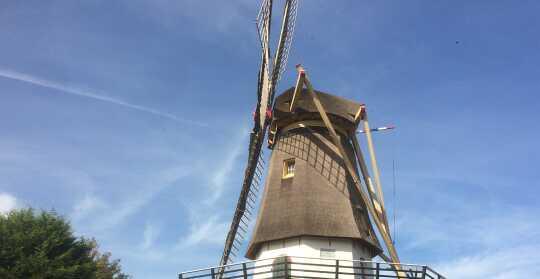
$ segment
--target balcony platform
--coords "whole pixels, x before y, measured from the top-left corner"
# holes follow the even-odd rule
[[[349,260],[284,256],[284,257],[242,262],[223,266],[219,266],[183,272],[179,274],[178,279],[271,279],[275,278],[284,279],[295,278],[318,279],[379,279],[388,278],[411,279],[447,279],[429,267],[424,265],[404,264],[391,264],[384,262],[353,260]]]

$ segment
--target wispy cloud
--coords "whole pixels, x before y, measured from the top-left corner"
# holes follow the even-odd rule
[[[540,247],[537,243],[531,243],[531,245],[514,247],[506,249],[492,249],[475,254],[471,256],[464,256],[437,266],[437,270],[448,278],[471,279],[483,278],[508,279],[535,278],[540,272],[540,260],[538,257],[538,251]]]
[[[194,218],[199,221],[192,222],[189,234],[181,239],[178,243],[178,248],[194,246],[200,244],[223,245],[225,238],[226,233],[229,227],[228,222],[221,222],[221,221],[218,215],[213,215],[201,221],[201,218]]]
[[[207,197],[202,204],[192,203],[187,205],[190,226],[189,231],[179,239],[177,247],[180,248],[189,247],[197,245],[209,245],[220,246],[224,244],[225,237],[230,225],[230,218],[224,218],[223,210],[219,209],[215,206],[216,202],[223,196],[230,180],[234,167],[238,165],[238,160],[240,156],[246,149],[246,139],[249,131],[243,126],[238,132],[237,135],[229,144],[228,152],[224,154],[218,165],[213,171],[213,175],[207,177],[209,185],[205,190]],[[241,167],[244,167],[244,162],[240,162]],[[240,185],[233,185],[239,188]],[[237,199],[233,198],[234,202]]]
[[[205,31],[218,32],[222,34],[238,35],[237,33],[243,31],[252,31],[244,26],[249,23],[254,19],[256,9],[259,4],[249,0],[225,1],[207,1],[203,2],[194,0],[182,1],[166,0],[144,1],[136,0],[138,1],[126,1],[126,6],[141,15],[165,27],[171,28],[183,22],[179,19],[186,19],[201,30]],[[207,40],[214,36],[205,36]],[[215,8],[208,9],[209,5]],[[251,28],[254,26],[247,25]]]
[[[73,211],[70,217],[76,222],[85,218],[90,214],[95,211],[102,209],[106,207],[106,203],[102,200],[91,194],[86,194],[82,200],[78,201],[74,207]]]
[[[151,183],[145,184],[143,181],[139,191],[131,195],[127,195],[125,199],[113,202],[106,202],[98,197],[86,197],[82,200],[76,203],[73,210],[72,216],[79,217],[76,221],[79,221],[79,225],[93,232],[103,232],[121,223],[150,203],[157,195],[167,188],[171,186],[177,181],[191,174],[192,170],[190,167],[184,165],[163,170],[150,179]]]
[[[151,249],[160,233],[160,228],[157,226],[153,224],[147,223],[144,230],[143,235],[143,241],[141,245],[141,249],[143,250],[147,250]]]
[[[537,256],[540,245],[536,242],[540,234],[540,224],[534,221],[539,212],[507,206],[497,209],[490,209],[486,206],[485,211],[479,210],[474,206],[462,205],[463,213],[459,209],[449,212],[437,211],[437,218],[423,218],[420,213],[415,213],[414,226],[410,224],[404,232],[407,243],[403,245],[404,251],[410,251],[443,252],[437,256],[445,258],[435,263],[426,263],[432,265],[439,272],[449,278],[471,279],[476,278],[489,278],[506,279],[531,278],[540,271],[540,260]],[[439,251],[434,251],[433,247],[438,247]]]
[[[150,114],[174,121],[174,122],[191,125],[202,127],[207,127],[208,124],[178,117],[172,114],[159,111],[155,109],[127,102],[117,98],[109,97],[103,94],[96,93],[85,90],[78,87],[49,80],[38,77],[28,74],[5,69],[0,69],[0,77],[20,81],[47,88],[56,90],[65,94],[74,95],[90,99],[120,106],[134,110]]]
[[[7,193],[0,193],[0,214],[5,214],[18,207],[19,202],[18,201],[16,197]]]
[[[450,211],[438,211],[434,214],[439,218],[431,216],[423,216],[419,211],[403,213],[412,217],[400,219],[399,225],[405,227],[401,234],[406,240],[403,245],[403,249],[412,250],[419,250],[444,244],[452,243],[451,247],[476,247],[480,250],[489,249],[493,247],[503,248],[503,245],[511,246],[520,243],[525,240],[533,240],[540,237],[540,224],[530,221],[535,219],[539,212],[529,210],[507,206],[500,209],[493,209],[485,204],[484,211],[474,206],[462,205],[462,212],[458,209]]]
[[[221,163],[214,171],[214,175],[210,177],[210,192],[209,198],[205,201],[207,205],[208,204],[212,203],[219,199],[222,196],[223,192],[234,166],[242,152],[247,149],[244,143],[249,131],[245,128],[241,128],[241,129],[236,140],[231,143],[232,147],[223,159]]]

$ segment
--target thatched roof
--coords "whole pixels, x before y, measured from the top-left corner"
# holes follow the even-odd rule
[[[357,190],[346,173],[342,160],[336,152],[324,128],[304,129],[279,132],[269,165],[265,189],[255,229],[249,245],[246,257],[254,260],[260,247],[264,242],[300,236],[314,236],[348,238],[363,242],[376,256],[381,250],[363,203]],[[321,94],[321,101],[330,114],[352,121],[355,117],[349,115],[359,108],[360,104],[354,103],[334,96]],[[295,160],[294,178],[283,178],[282,174],[284,161],[291,158]],[[285,105],[290,90],[277,98],[275,110]],[[310,113],[311,108],[309,102],[305,101],[301,105],[301,111],[297,112],[295,118],[304,113]],[[343,143],[350,157],[355,161],[350,144],[344,138]],[[276,117],[286,117],[284,107],[281,114]]]

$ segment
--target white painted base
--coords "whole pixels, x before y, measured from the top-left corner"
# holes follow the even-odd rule
[[[293,269],[307,269],[334,272],[336,260],[344,260],[339,262],[340,266],[346,266],[351,267],[353,264],[350,260],[371,260],[370,254],[366,248],[361,246],[358,242],[351,239],[339,238],[331,238],[303,236],[289,239],[269,242],[262,245],[257,255],[257,262],[255,266],[261,267],[257,272],[268,272],[273,269],[267,265],[275,265],[277,260],[275,258],[287,256],[292,257],[293,264],[289,267]],[[291,277],[313,276],[304,272],[291,272]],[[313,263],[330,265],[333,267],[323,267],[302,265],[301,263]],[[317,276],[324,278],[335,278],[335,273],[321,273]],[[360,273],[359,269],[347,268],[341,272]],[[340,278],[361,278],[352,276],[340,275]],[[298,257],[315,258],[311,259],[293,258]],[[265,276],[255,276],[254,279],[262,278]],[[358,262],[353,266],[361,266]],[[365,267],[369,265],[361,264]]]
[[[324,258],[350,260],[372,260],[366,248],[361,246],[355,241],[351,239],[339,238],[328,238],[304,236],[295,238],[274,241],[263,244],[257,255],[257,260],[262,259],[284,256],[310,257],[315,258]]]

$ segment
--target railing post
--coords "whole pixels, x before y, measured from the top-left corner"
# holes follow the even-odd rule
[[[289,274],[288,265],[289,257],[285,257],[284,268],[284,278],[287,279],[289,278]]]
[[[335,279],[338,279],[339,277],[339,260],[336,259],[335,270]]]
[[[402,279],[411,278],[428,279],[426,278],[445,279],[447,278],[438,273],[426,265],[408,265],[408,267],[404,267],[396,263],[389,263],[358,261],[353,261],[353,270],[354,276],[367,277],[374,279],[380,279],[385,277]],[[293,278],[292,274],[294,270],[294,277],[302,276],[305,272],[316,272],[321,269],[321,273],[326,272],[326,275],[330,275],[328,268],[332,266],[331,262],[326,264],[320,264],[326,268],[318,269],[319,265],[315,263],[310,263],[294,262],[293,257],[286,256],[282,256],[273,259],[271,266],[272,277],[268,278],[279,278],[288,279]],[[257,277],[252,274],[266,274],[268,271],[259,272],[254,268],[258,267],[251,265],[257,261],[245,262],[234,265],[236,269],[229,265],[229,278],[233,277],[239,279],[247,279]],[[225,266],[220,266],[199,270],[177,273],[177,279],[189,279],[195,277],[204,277],[208,278],[208,275],[212,275],[210,279],[224,279]],[[334,279],[340,279],[341,267],[339,259],[334,259],[335,263],[334,266],[335,270]],[[303,264],[315,266],[315,270],[302,267]],[[345,270],[349,268],[349,264],[344,264],[344,274],[350,274]],[[356,273],[355,268],[360,268],[362,273]],[[253,270],[249,276],[248,268]],[[369,269],[366,274],[364,269]],[[395,272],[396,276],[389,273]],[[267,267],[271,265],[265,265],[262,267]],[[306,258],[310,260],[316,258]],[[359,267],[354,264],[360,264]],[[195,273],[200,275],[194,276]],[[241,270],[242,274],[238,274]],[[295,264],[294,269],[292,264]],[[237,268],[241,266],[241,269]],[[344,277],[350,277],[349,275]],[[204,274],[199,273],[204,272]]]
[[[247,279],[247,276],[246,263],[242,263],[243,277],[245,279]]]

